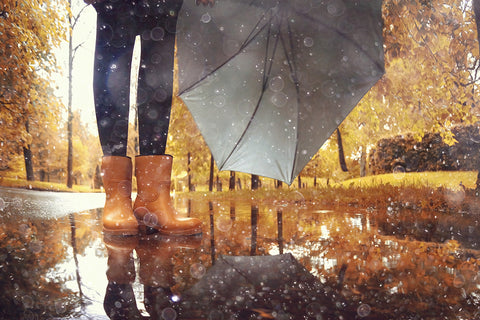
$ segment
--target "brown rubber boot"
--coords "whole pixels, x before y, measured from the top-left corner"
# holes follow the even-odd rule
[[[137,188],[138,194],[134,204],[134,214],[138,220],[141,232],[146,233],[158,232],[167,235],[193,235],[202,233],[202,224],[200,220],[195,218],[182,218],[177,216],[177,213],[172,206],[170,196],[171,174],[173,158],[168,155],[154,155],[152,156],[137,156],[135,159],[135,172],[137,180]]]
[[[118,156],[106,156],[102,158],[102,177],[106,196],[106,200],[103,215],[103,231],[107,234],[128,236],[129,235],[138,235],[138,223],[133,213],[131,196],[132,186],[132,165],[131,158]]]

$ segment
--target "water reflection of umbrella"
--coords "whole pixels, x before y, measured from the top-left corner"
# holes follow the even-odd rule
[[[211,316],[217,313],[227,315],[235,314],[243,318],[246,313],[255,311],[265,313],[280,312],[294,314],[304,314],[308,311],[317,312],[319,316],[327,311],[332,304],[332,300],[326,298],[325,289],[318,280],[310,273],[290,254],[273,256],[221,256],[215,263],[196,284],[182,294],[181,303],[182,316],[187,317],[194,317]]]
[[[246,172],[274,178],[290,183],[352,109],[384,72],[381,7],[381,0],[364,1],[344,0],[319,1],[315,0],[221,0],[212,8],[200,8],[189,2],[185,2],[179,17],[178,53],[179,75],[179,94],[190,110],[220,169]]]

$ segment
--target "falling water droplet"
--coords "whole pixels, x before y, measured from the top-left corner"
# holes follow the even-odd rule
[[[404,178],[406,173],[405,167],[401,165],[398,165],[393,168],[393,175],[395,179],[400,180]]]
[[[223,320],[224,318],[223,313],[221,311],[217,310],[212,310],[209,314],[208,319],[211,320]]]
[[[312,47],[314,45],[314,41],[313,38],[309,37],[305,37],[304,40],[304,45],[307,47]]]
[[[282,92],[277,92],[271,97],[271,101],[275,106],[280,108],[284,107],[287,103],[288,99],[288,96]]]
[[[204,265],[200,263],[195,263],[191,265],[190,270],[191,275],[195,278],[198,279],[202,278],[205,275],[206,269]]]
[[[39,241],[32,241],[29,245],[29,249],[35,254],[40,253],[42,251],[43,247],[42,243]]]
[[[284,81],[281,76],[276,76],[278,77],[274,77],[270,80],[269,89],[275,92],[279,92],[283,90],[285,85]]]
[[[204,14],[203,14],[201,18],[201,22],[205,23],[209,23],[211,21],[211,17],[209,13],[208,12]]]
[[[226,232],[230,230],[233,224],[232,220],[228,217],[221,216],[223,217],[219,217],[219,218],[216,225],[217,225],[217,229],[223,232]]]
[[[161,315],[162,319],[169,320],[175,320],[177,317],[177,312],[172,308],[168,307],[168,308],[163,309]]]
[[[366,317],[370,314],[371,310],[371,307],[367,304],[361,304],[357,309],[357,314],[361,317]]]

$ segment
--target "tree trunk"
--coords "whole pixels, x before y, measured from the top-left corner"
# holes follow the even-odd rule
[[[23,150],[25,164],[26,176],[27,181],[34,181],[33,163],[32,158],[32,153],[30,148],[30,144],[25,147],[24,145]],[[26,132],[29,133],[29,124],[28,119],[25,124]]]
[[[214,175],[214,162],[213,155],[211,155],[210,164],[210,168],[209,185],[209,190],[210,192],[213,191]]]
[[[343,172],[348,172],[348,170],[345,159],[343,145],[341,134],[339,129],[338,128],[336,129],[337,135],[337,139],[339,156],[339,160],[341,168]]]
[[[297,179],[298,183],[298,189],[301,189],[302,187],[302,182],[301,177],[302,176],[298,175],[298,181]]]
[[[362,150],[360,162],[360,175],[361,177],[365,177],[366,175],[366,156],[365,151]]]
[[[67,187],[72,189],[73,183],[73,134],[72,132],[73,128],[72,97],[73,93],[72,88],[73,57],[72,28],[72,19],[69,14],[69,53],[68,55],[69,59],[68,64],[68,103],[67,110],[68,108],[67,121],[67,137],[68,141],[67,162]],[[69,8],[71,8],[71,0],[69,0]]]
[[[259,187],[259,176],[257,175],[252,174],[251,177],[251,189],[253,190],[257,190]]]
[[[25,162],[26,176],[27,181],[34,181],[33,165],[32,160],[32,153],[30,149],[30,148],[23,147],[24,158]]]
[[[276,184],[275,185],[277,189],[282,188],[283,184],[283,182],[279,180],[276,180]]]
[[[191,154],[192,153],[188,152],[187,157],[187,164],[188,184],[188,188],[189,192],[193,191],[193,187],[191,179]]]
[[[229,187],[229,191],[234,191],[235,189],[235,180],[236,176],[235,171],[230,171]]]
[[[475,194],[476,192],[476,196],[480,196],[480,171],[479,169],[477,176]]]

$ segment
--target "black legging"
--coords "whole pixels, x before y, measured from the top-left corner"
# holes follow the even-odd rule
[[[165,153],[172,100],[175,36],[177,16],[182,4],[182,0],[105,0],[94,5],[97,12],[97,32],[94,69],[94,94],[98,131],[104,155],[126,156],[127,150],[131,60],[136,35],[141,35],[141,56],[137,95],[140,155],[156,155]]]

